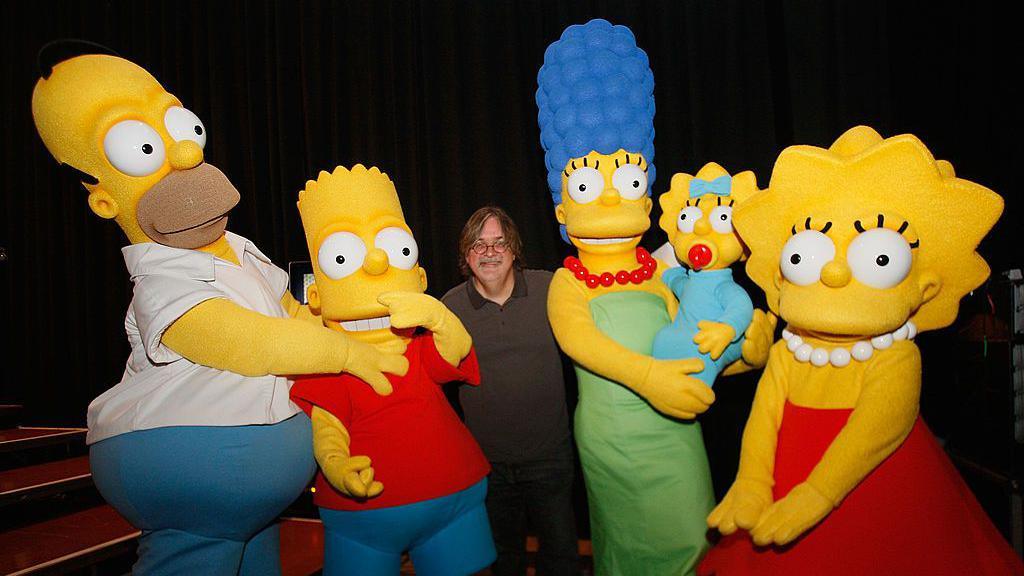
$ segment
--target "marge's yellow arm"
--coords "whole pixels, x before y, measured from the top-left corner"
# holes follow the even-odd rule
[[[171,349],[194,363],[247,376],[335,373],[344,371],[351,346],[350,340],[341,334],[303,320],[270,317],[251,311],[223,298],[206,300],[188,311],[170,326],[163,335],[162,342]]]

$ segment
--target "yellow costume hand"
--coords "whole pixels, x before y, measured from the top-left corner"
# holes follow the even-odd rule
[[[714,402],[715,396],[711,388],[699,380],[687,375],[702,370],[704,365],[699,358],[676,360],[650,360],[650,367],[646,377],[634,390],[650,403],[657,410],[669,416],[681,419],[691,419],[703,412]]]
[[[401,344],[401,353],[396,346],[382,346],[383,350],[375,346],[351,339],[348,349],[343,371],[351,374],[366,382],[380,395],[390,395],[393,389],[391,384],[383,373],[385,372],[404,377],[409,367],[408,360],[400,354],[404,351],[405,343]]]
[[[370,458],[366,456],[358,456],[346,457],[340,456],[336,458],[328,458],[325,464],[321,464],[322,471],[330,484],[343,493],[356,498],[371,498],[380,494],[384,488],[381,482],[374,480],[374,471],[372,467]]]
[[[712,510],[707,519],[707,523],[710,528],[717,528],[720,533],[726,535],[734,533],[738,528],[748,530],[757,524],[764,510],[772,504],[772,491],[766,484],[749,480],[737,479],[719,504]]]
[[[774,341],[774,333],[778,319],[773,313],[755,309],[753,313],[752,321],[745,332],[745,337],[742,347],[742,360],[748,365],[755,368],[763,367],[767,362],[769,351]]]
[[[720,357],[727,347],[736,337],[735,329],[731,326],[727,324],[706,320],[698,321],[697,325],[699,330],[693,338],[693,342],[698,345],[698,350],[703,354],[709,354],[712,359],[716,360]]]
[[[471,337],[457,317],[438,300],[426,294],[413,292],[389,292],[378,295],[378,302],[389,309],[391,326],[400,329],[404,328],[423,327],[433,333],[435,346],[442,358],[452,366],[457,366],[468,355],[472,345]]]
[[[787,496],[776,502],[765,511],[760,520],[751,532],[754,543],[762,546],[772,544],[781,546],[790,543],[818,523],[833,510],[833,503],[808,483],[804,482],[794,487]]]

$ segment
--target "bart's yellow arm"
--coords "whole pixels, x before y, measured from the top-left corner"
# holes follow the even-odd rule
[[[195,363],[248,376],[330,373],[348,372],[367,382],[379,393],[390,394],[391,385],[382,373],[406,374],[408,361],[398,354],[384,354],[371,346],[354,340],[342,334],[303,320],[270,317],[252,311],[223,298],[217,298],[204,301],[185,313],[165,331],[161,341],[177,353]]]
[[[795,486],[788,495],[771,506],[751,532],[755,543],[785,545],[798,537],[819,522],[835,507],[866,477],[897,449],[909,434],[916,420],[919,408],[921,362],[919,350],[911,341],[900,341],[880,354],[865,370],[859,396],[848,421],[804,482]],[[834,382],[830,384],[842,387],[842,383]]]
[[[708,386],[688,375],[704,368],[700,359],[660,360],[630,350],[603,333],[593,321],[586,294],[568,270],[563,268],[556,271],[550,285],[547,310],[553,333],[562,350],[579,365],[610,380],[623,384],[647,400],[657,410],[677,418],[690,419],[705,411],[714,400],[714,394]]]
[[[435,298],[424,293],[406,292],[388,292],[378,295],[377,301],[388,308],[391,324],[395,328],[405,328],[422,327],[432,332],[435,346],[440,356],[451,366],[458,367],[461,362],[469,353],[472,347],[472,339],[460,320],[441,302]]]
[[[379,495],[383,489],[382,483],[374,479],[374,473],[369,456],[350,456],[350,436],[344,425],[334,415],[314,405],[311,416],[313,431],[313,447],[314,455],[325,477],[331,485],[343,493],[358,498],[369,498]]]

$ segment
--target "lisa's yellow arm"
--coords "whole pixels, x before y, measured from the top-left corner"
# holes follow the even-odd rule
[[[383,489],[382,483],[373,479],[373,470],[369,456],[350,456],[350,436],[344,425],[332,414],[314,405],[311,416],[313,431],[313,448],[314,456],[328,482],[341,492],[354,497],[367,498],[380,494]]]

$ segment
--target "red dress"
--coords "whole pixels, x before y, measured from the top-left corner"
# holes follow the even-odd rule
[[[919,416],[905,442],[866,478],[822,522],[786,547],[755,547],[745,530],[725,537],[706,555],[697,572],[702,575],[886,575],[994,575],[1024,574],[1024,566],[993,525]],[[810,409],[786,403],[776,449],[774,500],[781,499],[796,485],[804,481],[848,420],[852,409]]]

